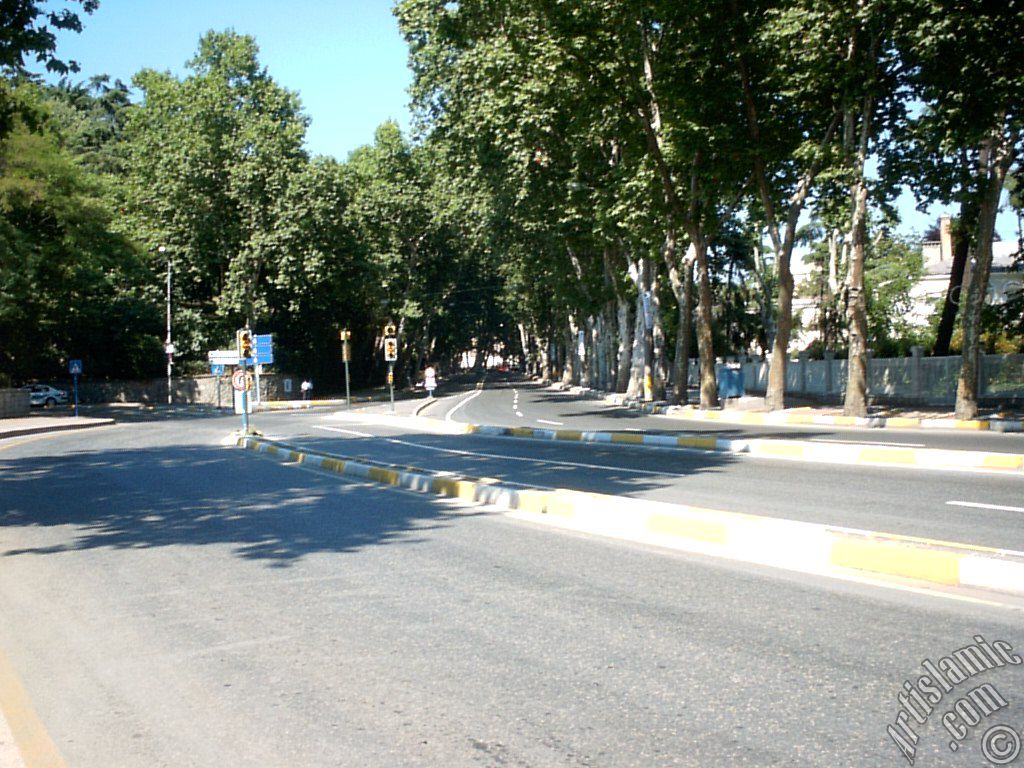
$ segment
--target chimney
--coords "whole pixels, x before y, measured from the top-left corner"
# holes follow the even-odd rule
[[[952,261],[952,239],[951,218],[948,215],[940,217],[940,262]]]

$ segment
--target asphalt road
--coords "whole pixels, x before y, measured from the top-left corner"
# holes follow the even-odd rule
[[[795,575],[555,531],[393,489],[355,484],[218,445],[234,418],[180,419],[0,443],[0,640],[44,723],[71,766],[592,766],[899,766],[906,762],[885,728],[895,722],[903,680],[917,680],[923,660],[944,657],[980,637],[1024,648],[1020,611],[945,597]],[[979,766],[982,735],[992,724],[1024,729],[1024,666],[1004,666],[953,688],[917,732],[916,766]],[[1009,704],[968,730],[955,754],[940,717],[980,682],[991,683]]]
[[[740,439],[769,438],[907,446],[912,447],[1024,453],[1024,433],[999,433],[986,431],[833,427],[827,426],[778,426],[742,425],[691,420],[674,415],[649,415],[594,399],[587,399],[546,387],[514,374],[490,374],[483,394],[460,408],[453,418],[464,422],[510,426],[596,430],[691,434]],[[424,415],[443,417],[456,401],[451,398],[440,398],[435,405],[424,411]]]

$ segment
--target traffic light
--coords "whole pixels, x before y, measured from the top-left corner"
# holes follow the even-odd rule
[[[393,336],[385,337],[384,344],[384,353],[385,361],[392,362],[396,361],[398,356],[397,339]]]
[[[253,356],[253,343],[251,331],[248,329],[240,329],[237,333],[237,349],[239,357],[245,359],[251,359]]]
[[[393,323],[389,323],[385,325],[384,332],[384,337],[392,337],[396,336],[396,327]]]

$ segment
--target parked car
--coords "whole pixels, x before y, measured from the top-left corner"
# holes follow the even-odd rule
[[[23,387],[23,390],[30,392],[30,404],[34,407],[52,407],[58,405],[64,405],[68,403],[68,396],[66,391],[59,389],[47,384],[34,384]]]

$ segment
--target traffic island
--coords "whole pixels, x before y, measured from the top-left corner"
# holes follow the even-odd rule
[[[721,452],[768,459],[865,466],[916,468],[928,470],[959,471],[1024,475],[1024,454],[953,449],[912,448],[856,443],[832,443],[774,438],[732,439],[698,435],[684,435],[492,426],[451,422],[420,416],[411,417],[375,414],[337,412],[328,417],[335,419],[375,420],[382,424],[396,424],[441,434],[471,434],[494,437],[636,446],[680,450]]]
[[[320,452],[248,435],[237,439],[237,445],[285,461],[384,485],[456,499],[462,502],[489,505],[517,518],[571,530],[792,571],[842,578],[855,574],[906,579],[925,584],[978,589],[1024,596],[1024,552],[991,548],[661,502],[585,492],[504,484],[492,478],[474,478],[410,467],[375,463]]]

